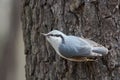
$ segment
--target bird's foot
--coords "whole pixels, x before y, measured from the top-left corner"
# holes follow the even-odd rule
[[[80,59],[80,62],[97,62],[97,59],[93,59],[85,57],[85,59],[84,57],[81,61]]]
[[[87,58],[86,61],[95,61],[96,63],[97,59],[91,59]]]

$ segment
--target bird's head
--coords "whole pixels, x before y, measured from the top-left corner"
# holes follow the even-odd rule
[[[64,37],[66,37],[66,35],[60,31],[56,30],[54,30],[46,34],[44,33],[40,33],[45,36],[47,40],[53,47],[58,47],[63,41],[64,43]]]

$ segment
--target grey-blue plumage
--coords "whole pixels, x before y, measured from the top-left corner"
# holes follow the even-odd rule
[[[68,36],[64,38],[64,43],[62,43],[59,47],[59,51],[61,54],[62,55],[66,57],[72,57],[85,56],[90,56],[91,54],[90,55],[91,51],[91,47],[84,41],[80,38],[78,37],[72,36]]]
[[[92,50],[92,52],[98,53],[104,55],[108,54],[107,53],[105,53],[109,51],[104,47],[94,47]]]
[[[57,30],[54,30],[46,34],[43,33],[43,34],[46,38],[47,40],[52,46],[59,55],[64,58],[72,61],[79,61],[79,58],[82,57],[87,57],[102,56],[108,54],[108,49],[101,45],[91,40],[75,36],[73,36],[67,35]]]
[[[86,39],[74,36],[68,36],[64,38],[64,43],[61,43],[60,47],[59,45],[59,51],[61,54],[62,55],[68,58],[75,57],[79,57],[77,56],[83,57],[81,56],[85,57],[96,56],[101,56],[107,54],[108,50],[104,47],[100,45],[93,41]],[[98,47],[99,46],[101,47]]]

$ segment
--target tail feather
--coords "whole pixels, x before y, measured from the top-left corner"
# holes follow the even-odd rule
[[[108,49],[104,47],[93,47],[92,52],[104,55],[108,54]]]

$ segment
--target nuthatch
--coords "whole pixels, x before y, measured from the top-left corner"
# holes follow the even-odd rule
[[[46,34],[42,33],[42,35],[44,35],[49,43],[50,43],[55,50],[61,57],[71,61],[93,61],[93,59],[89,59],[86,57],[90,57],[103,56],[107,54],[108,54],[108,49],[101,45],[91,40],[75,36],[70,35],[66,35],[63,33],[57,30],[54,30]],[[84,60],[81,60],[82,59]]]

